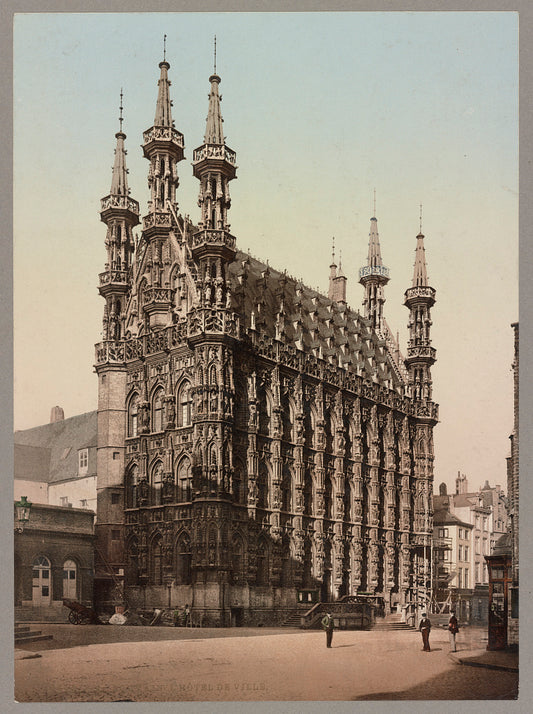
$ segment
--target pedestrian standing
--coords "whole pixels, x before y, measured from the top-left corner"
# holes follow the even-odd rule
[[[326,613],[326,614],[322,620],[322,625],[326,632],[326,644],[327,648],[331,648],[334,625],[333,619],[330,613]]]
[[[190,612],[189,605],[187,604],[185,605],[184,614],[184,625],[185,627],[189,626],[190,622]]]
[[[450,649],[452,652],[456,652],[456,635],[459,631],[458,622],[454,612],[451,612],[449,621],[448,626],[449,637],[450,645]]]
[[[431,622],[427,617],[427,613],[422,613],[422,620],[420,621],[419,628],[421,632],[422,636],[423,646],[423,651],[430,651],[429,638],[431,627]]]

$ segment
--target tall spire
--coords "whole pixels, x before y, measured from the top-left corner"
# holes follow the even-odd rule
[[[106,301],[104,309],[103,334],[104,340],[117,340],[123,338],[123,327],[125,300],[130,288],[128,275],[131,263],[134,246],[132,228],[139,223],[139,203],[129,196],[124,143],[126,136],[122,130],[123,94],[121,89],[120,102],[119,130],[115,135],[117,140],[110,193],[101,200],[101,219],[107,226],[106,244],[107,256],[104,272],[99,275],[99,291]]]
[[[337,265],[335,261],[335,239],[333,236],[332,241],[332,256],[330,266],[329,285],[328,292],[328,296],[330,300],[335,300],[335,282],[337,275]]]
[[[164,36],[164,60],[158,64],[161,71],[158,86],[158,95],[154,122],[154,126],[161,127],[172,127],[172,122],[171,109],[172,103],[170,99],[170,94],[169,90],[171,83],[168,77],[168,70],[171,66],[166,60],[166,33]]]
[[[365,296],[363,303],[365,310],[365,317],[371,321],[371,324],[374,329],[381,330],[383,319],[383,305],[385,300],[383,287],[389,282],[389,269],[383,265],[380,248],[380,244],[377,223],[377,218],[373,216],[370,221],[369,239],[367,265],[359,269],[359,282],[365,287]]]
[[[125,157],[126,153],[124,146],[124,141],[126,137],[122,130],[123,117],[122,114],[123,108],[122,104],[123,96],[123,92],[121,88],[120,99],[120,113],[119,122],[120,126],[119,131],[115,135],[117,142],[115,152],[115,156],[110,194],[115,195],[127,196],[128,192],[127,173]]]
[[[150,213],[167,212],[169,202],[176,210],[176,189],[179,183],[176,164],[184,158],[184,135],[175,129],[171,114],[171,103],[169,90],[171,83],[168,78],[168,72],[170,65],[165,59],[158,64],[161,71],[158,83],[158,93],[154,125],[143,133],[144,142],[142,147],[145,158],[151,163],[148,179],[149,186],[151,190],[151,198],[149,203]],[[166,43],[163,54],[166,58]]]
[[[421,232],[417,236],[417,243],[415,255],[414,271],[412,283],[413,286],[427,286],[428,284],[426,261],[425,257],[424,236]]]

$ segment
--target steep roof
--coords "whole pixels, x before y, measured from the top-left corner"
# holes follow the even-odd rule
[[[44,447],[26,445],[14,443],[14,475],[15,479],[43,482],[48,482],[50,473],[50,467],[51,449]]]
[[[16,431],[14,435],[15,451],[15,478],[29,478],[30,468],[36,476],[33,480],[45,480],[50,483],[78,476],[78,450],[88,448],[89,454],[87,477],[96,475],[97,412],[93,411],[66,419],[25,430]],[[38,451],[19,447],[32,447],[39,450],[43,456],[43,464],[37,464]],[[36,478],[45,474],[45,467],[48,463],[48,476],[44,479]],[[48,452],[48,459],[44,457]]]
[[[445,525],[452,525],[471,528],[473,527],[472,524],[467,523],[463,521],[453,514],[452,514],[446,509],[440,509],[434,511],[433,521],[434,525],[438,526]]]
[[[363,377],[391,387],[403,386],[403,380],[387,342],[372,329],[369,321],[344,303],[334,301],[285,273],[276,270],[239,250],[229,269],[233,296],[240,302],[239,311],[244,313],[246,328],[251,327],[262,333],[338,365]]]

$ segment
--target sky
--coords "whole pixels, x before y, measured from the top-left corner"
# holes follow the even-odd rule
[[[408,311],[402,301],[412,279],[416,236],[420,228],[420,203],[430,285],[437,290],[431,335],[438,359],[432,370],[435,400],[440,406],[440,422],[435,429],[435,487],[444,482],[453,490],[457,472],[465,473],[473,490],[485,483],[505,485],[513,417],[512,386],[513,336],[510,324],[518,320],[518,17],[514,12],[216,13],[22,14],[15,17],[14,34],[14,428],[23,429],[48,422],[52,406],[63,406],[66,418],[97,408],[97,380],[93,372],[94,346],[101,338],[103,303],[96,285],[105,261],[105,226],[99,219],[100,199],[109,193],[121,88],[131,196],[140,202],[142,216],[148,211],[147,162],[141,155],[142,132],[153,125],[164,33],[176,128],[185,135],[185,160],[178,165],[180,211],[198,220],[198,182],[192,175],[192,150],[203,143],[215,33],[217,37],[217,63],[227,144],[237,152],[237,179],[232,182],[231,229],[239,248],[327,293],[332,237],[341,256],[350,307],[362,310],[363,289],[358,283],[358,268],[366,263],[370,219],[374,213],[374,190],[382,256],[392,278],[385,289],[385,316],[406,354]]]

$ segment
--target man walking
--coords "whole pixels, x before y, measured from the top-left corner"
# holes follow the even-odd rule
[[[327,648],[331,648],[332,639],[334,626],[333,619],[330,613],[326,613],[326,614],[322,620],[322,625],[326,632],[326,644]]]
[[[422,620],[420,621],[419,628],[421,632],[422,636],[423,644],[423,651],[430,651],[429,638],[431,627],[431,622],[427,617],[426,613],[422,613]]]
[[[449,621],[448,626],[449,637],[450,645],[450,651],[456,652],[456,635],[459,631],[458,622],[454,612],[451,612]]]

